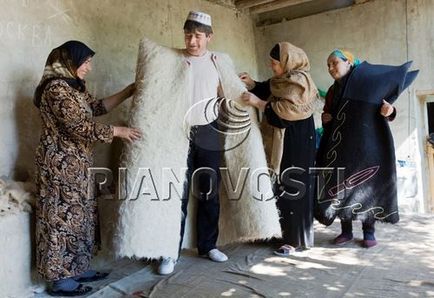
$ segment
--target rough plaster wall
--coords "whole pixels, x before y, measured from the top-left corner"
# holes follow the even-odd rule
[[[215,36],[209,48],[229,53],[239,69],[256,73],[256,59],[252,20],[248,16],[236,14],[232,9],[202,0],[192,0],[178,1],[174,0],[128,1],[102,0],[98,1],[70,0],[0,0],[0,47],[2,51],[0,58],[0,137],[1,141],[0,160],[0,174],[19,179],[25,179],[32,174],[34,150],[38,142],[39,128],[39,116],[31,101],[34,89],[40,79],[45,61],[51,49],[70,39],[82,40],[97,52],[93,65],[94,71],[87,79],[89,89],[98,97],[110,95],[134,80],[138,43],[142,37],[146,36],[161,44],[176,47],[183,47],[183,36],[182,25],[189,10],[202,10],[208,12],[213,18]],[[96,148],[96,164],[100,166],[115,165],[119,151],[119,144],[110,146],[100,144]],[[121,121],[121,110],[101,118],[103,122],[113,123]]]
[[[434,65],[434,1],[430,0],[407,0],[407,7],[408,37],[408,49],[409,59],[414,60],[415,67],[421,69],[418,78],[414,84],[414,90],[434,90],[434,81],[433,77]],[[426,124],[426,108],[425,103],[415,96],[412,96],[409,107],[410,113],[409,124],[412,142],[409,142],[413,152],[418,171],[418,181],[423,181],[423,184],[418,183],[418,191],[424,195],[426,208],[433,207],[434,200],[429,192],[429,183],[434,183],[434,181],[429,181],[428,165],[426,161],[425,150],[426,138],[428,131]]]
[[[312,66],[311,73],[318,87],[324,91],[334,82],[327,71],[326,62],[328,55],[334,48],[341,47],[346,48],[353,52],[363,60],[367,60],[372,63],[397,64],[405,62],[407,56],[406,49],[405,4],[405,0],[390,0],[386,1],[374,1],[351,7],[260,28],[256,32],[258,52],[258,65],[260,75],[272,73],[267,67],[268,59],[268,52],[275,43],[281,41],[288,41],[304,49],[309,57]],[[406,137],[408,129],[407,113],[408,109],[408,96],[403,95],[396,104],[399,110],[398,120],[393,123],[392,128],[395,135],[395,141],[397,146],[403,142]]]
[[[145,36],[163,45],[174,47],[184,47],[182,27],[186,16],[190,10],[201,10],[209,13],[213,18],[214,38],[211,43],[210,49],[229,53],[238,69],[257,74],[253,26],[250,17],[236,14],[232,9],[202,0],[143,0],[118,1],[114,0],[0,0],[0,128],[0,176],[8,176],[17,180],[25,180],[33,175],[34,152],[38,143],[40,122],[38,112],[32,103],[33,92],[41,76],[45,61],[51,49],[70,39],[75,39],[83,41],[96,51],[91,75],[87,78],[88,86],[91,92],[99,98],[112,94],[134,80],[139,40]],[[23,264],[19,268],[12,264],[0,261],[2,285],[7,285],[7,289],[0,288],[2,294],[25,289],[29,274],[29,247],[21,246],[22,253],[16,256],[18,260],[13,259],[15,264]],[[100,210],[104,255],[110,252],[111,236],[116,214],[116,202],[101,199]],[[122,144],[118,141],[111,145],[97,145],[95,149],[95,165],[116,167]],[[122,112],[127,109],[128,102],[109,115],[102,117],[100,121],[108,123],[121,123],[125,118]],[[27,245],[30,238],[28,225],[13,225],[15,234],[21,240],[25,239]],[[0,257],[8,258],[11,254],[4,251],[11,248],[0,241]],[[13,274],[8,274],[14,267],[18,270]],[[12,230],[7,226],[1,226],[2,230]],[[95,266],[104,259],[95,259]],[[10,234],[0,234],[5,238]]]
[[[31,242],[29,235],[31,228],[31,222],[29,213],[23,213],[16,215],[12,215],[0,216],[0,297],[30,297],[31,293],[30,289],[31,283],[31,263],[32,259]]]
[[[434,28],[433,24],[434,10],[434,0],[408,0],[373,0],[368,2],[342,9],[259,28],[256,32],[258,55],[258,69],[263,79],[272,72],[267,67],[269,49],[277,42],[286,40],[304,49],[309,56],[312,66],[312,75],[319,88],[326,90],[332,84],[332,80],[327,71],[326,60],[329,53],[335,48],[340,47],[349,49],[361,59],[380,64],[400,64],[408,60],[414,60],[413,69],[419,68],[421,72],[415,84],[403,93],[395,104],[398,111],[398,117],[390,124],[394,136],[397,159],[417,162],[421,160],[421,152],[417,132],[417,122],[415,89],[434,89],[432,77],[434,67],[433,44]],[[413,211],[424,211],[426,202],[420,181],[425,178],[419,167],[417,177],[419,188],[416,194],[413,186],[416,182],[410,179],[416,179],[415,169],[403,173],[406,177],[398,177],[400,182],[399,186],[408,184],[408,188],[404,189],[400,198],[401,203],[412,205],[408,208]]]
[[[414,84],[418,90],[423,90],[434,89],[434,81],[433,77],[434,63],[434,1],[430,0],[408,0],[408,5],[407,9],[408,17],[408,47],[409,59],[414,60],[414,67],[422,70]]]
[[[260,75],[272,74],[268,67],[268,51],[277,41],[288,41],[304,49],[308,54],[312,67],[312,74],[318,86],[324,90],[333,82],[327,71],[326,60],[329,53],[335,48],[344,47],[352,51],[362,59],[366,59],[374,63],[397,64],[406,58],[406,39],[405,0],[393,0],[381,1],[377,0],[346,8],[267,26],[257,28],[256,34],[258,53],[258,65]]]

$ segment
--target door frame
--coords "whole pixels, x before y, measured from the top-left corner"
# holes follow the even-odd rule
[[[418,138],[419,149],[421,157],[420,167],[421,173],[422,189],[425,213],[434,213],[434,148],[428,143],[427,138],[429,134],[427,107],[427,103],[434,102],[434,89],[429,90],[416,90],[417,105],[418,107],[416,117],[418,133],[419,137]]]

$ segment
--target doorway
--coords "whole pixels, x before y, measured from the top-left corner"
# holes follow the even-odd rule
[[[421,116],[419,119],[419,131],[421,138],[424,154],[423,158],[425,162],[422,162],[422,173],[426,178],[424,180],[426,187],[425,193],[427,197],[425,201],[427,205],[427,211],[434,214],[434,90],[426,90],[424,91],[417,91],[416,94],[419,100]]]

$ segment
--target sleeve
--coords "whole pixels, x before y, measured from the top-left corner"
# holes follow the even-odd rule
[[[268,81],[260,82],[256,82],[255,80],[255,86],[253,89],[249,90],[252,93],[262,100],[266,101],[271,94],[270,87],[270,80],[266,80]]]
[[[100,116],[106,114],[107,114],[108,111],[107,111],[102,99],[98,100],[96,100],[91,102],[89,105],[92,110],[92,113],[94,117]]]
[[[103,99],[96,100],[95,97],[86,91],[86,96],[87,96],[86,100],[91,108],[93,117],[95,117],[103,115],[108,113],[108,112],[103,102]]]
[[[331,107],[334,95],[333,88],[333,84],[328,90],[325,97],[325,103],[323,109],[323,113],[331,113]]]
[[[278,128],[286,128],[290,126],[292,124],[291,121],[286,120],[279,117],[273,109],[270,101],[265,107],[264,113],[266,118],[267,122],[271,125]]]
[[[47,98],[47,102],[59,125],[66,133],[77,138],[90,142],[101,141],[101,142],[110,143],[113,138],[113,128],[112,126],[99,123],[93,121],[87,112],[83,102],[78,99],[69,86],[65,86],[61,84],[55,84],[46,90]]]

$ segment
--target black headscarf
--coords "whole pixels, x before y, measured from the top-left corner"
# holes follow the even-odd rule
[[[76,73],[77,69],[90,57],[94,56],[95,52],[82,42],[71,40],[52,50],[47,59],[41,81],[35,91],[34,98],[34,105],[39,108],[43,92],[48,83],[56,79],[63,79],[69,86],[83,93],[86,90],[85,81],[79,78]]]
[[[270,51],[270,57],[274,59],[275,60],[280,61],[280,48],[279,44],[276,44]]]
[[[79,67],[85,62],[87,58],[94,56],[95,52],[88,47],[88,46],[81,42],[72,40],[67,42],[60,46],[61,48],[65,48],[68,52],[74,66]]]

